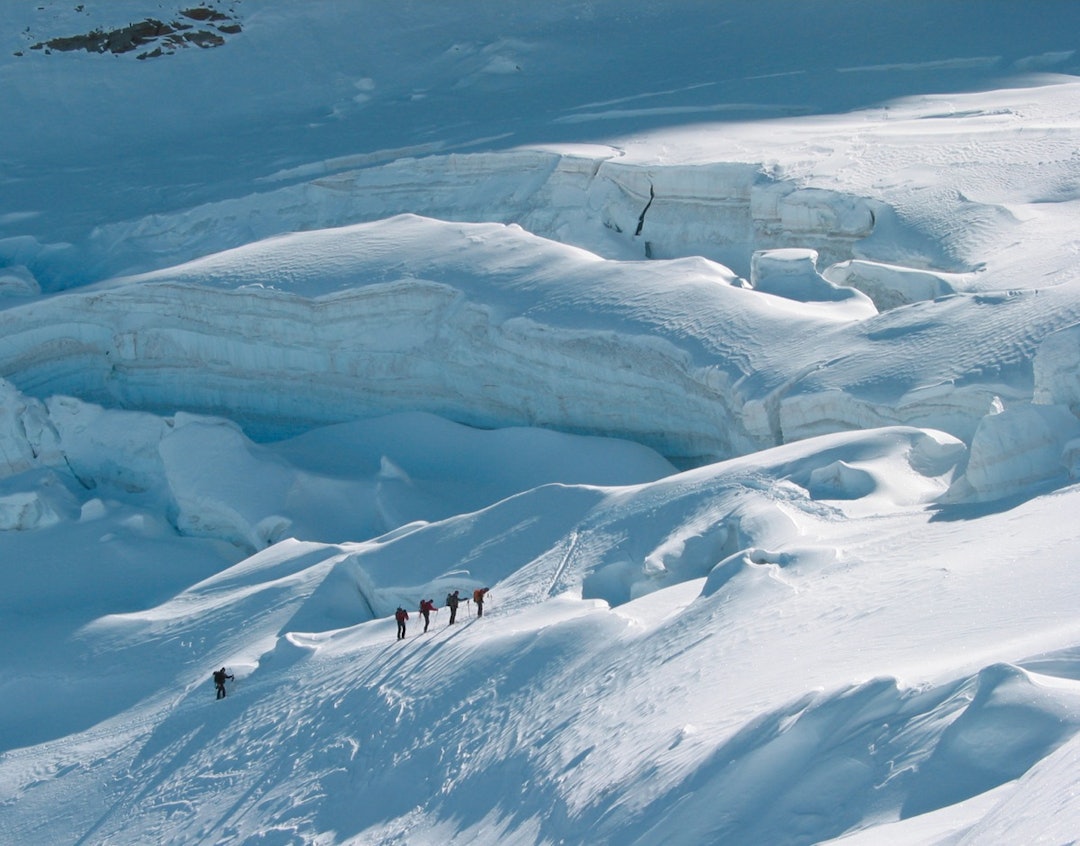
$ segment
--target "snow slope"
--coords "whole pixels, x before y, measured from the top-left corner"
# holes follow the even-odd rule
[[[0,832],[17,843],[777,843],[1070,843],[1080,818],[1073,796],[1080,711],[1075,524],[1080,457],[1077,241],[1080,119],[1077,4],[889,2],[417,2],[388,4],[14,0],[0,12],[0,533],[0,668]],[[491,587],[482,619],[468,600],[452,628],[443,606],[422,633],[418,601]],[[156,36],[131,51],[64,51],[74,35],[100,46],[149,18]],[[210,672],[224,664],[235,678],[214,702]],[[397,606],[412,612],[405,642],[390,639]]]

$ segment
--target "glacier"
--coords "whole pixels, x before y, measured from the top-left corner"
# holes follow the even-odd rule
[[[1080,688],[1074,568],[1080,443],[1077,102],[1077,5],[1049,0],[1040,13],[1003,0],[969,8],[932,2],[714,3],[597,0],[540,6],[486,2],[383,4],[15,0],[0,7],[0,630],[0,829],[19,843],[469,844],[641,843],[1001,843],[1072,837]],[[218,46],[134,55],[60,50],[146,19],[231,21]],[[430,630],[393,641],[391,615],[428,597],[439,607]],[[233,676],[225,701],[213,700],[209,673],[225,665]],[[442,597],[456,589],[466,598],[452,627]],[[482,619],[467,597],[491,588]]]

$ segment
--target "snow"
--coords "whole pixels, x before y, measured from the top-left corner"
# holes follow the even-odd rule
[[[1073,842],[1080,819],[1076,790],[1080,728],[1080,589],[1074,576],[1080,467],[1080,330],[1077,4],[890,2],[646,2],[393,4],[13,0],[0,6],[0,631],[0,831],[16,843],[473,844],[956,844]],[[203,25],[209,7],[226,16],[220,41],[161,40],[116,54],[34,46],[151,20]],[[223,665],[235,678],[218,702],[209,675]],[[425,634],[416,608],[424,597],[440,606]],[[406,640],[393,639],[397,606],[410,610]],[[465,598],[453,627],[443,598],[455,589]],[[490,586],[482,619],[468,597]]]

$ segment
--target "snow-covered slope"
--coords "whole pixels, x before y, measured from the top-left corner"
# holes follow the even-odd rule
[[[889,2],[668,2],[347,4],[324,0],[179,2],[18,0],[0,5],[0,631],[0,831],[17,843],[927,843],[1068,842],[1080,819],[1072,794],[1080,719],[1075,522],[1080,468],[1080,316],[1075,235],[1080,218],[1079,4]],[[230,668],[227,698],[214,702],[210,672]],[[397,606],[412,613],[404,643],[391,638]],[[415,610],[423,597],[441,606],[426,633]],[[454,589],[466,598],[453,627],[443,598]],[[483,618],[468,597],[490,586]]]

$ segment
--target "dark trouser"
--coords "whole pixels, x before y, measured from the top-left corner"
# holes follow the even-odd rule
[[[450,609],[450,615],[449,624],[455,623],[456,616],[457,610],[457,606],[451,604]]]
[[[404,621],[398,621],[398,639],[404,639],[406,636],[406,625]]]
[[[482,618],[483,614],[483,601],[477,601],[477,616]]]
[[[430,620],[429,613],[431,613],[426,611],[422,613],[424,621],[424,632],[427,632],[428,630]]]
[[[224,683],[217,684],[217,699],[224,698],[226,695],[226,691]]]

